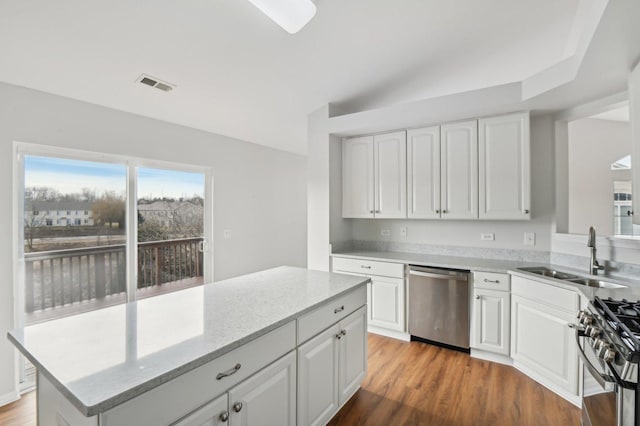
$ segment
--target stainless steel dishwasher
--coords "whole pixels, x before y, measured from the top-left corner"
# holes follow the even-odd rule
[[[431,268],[409,265],[408,270],[409,275],[408,294],[409,333],[413,340],[425,340],[450,346],[469,351],[469,290],[468,271]]]

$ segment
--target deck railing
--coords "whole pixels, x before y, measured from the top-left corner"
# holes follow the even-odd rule
[[[115,245],[30,253],[25,254],[25,312],[30,313],[106,297],[126,292],[126,246],[122,244]],[[138,289],[144,289],[190,278],[202,277],[203,270],[202,266],[203,258],[199,248],[202,238],[191,238],[138,243]]]

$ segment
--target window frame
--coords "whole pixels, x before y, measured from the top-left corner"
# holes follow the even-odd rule
[[[126,229],[126,302],[134,302],[137,298],[137,197],[137,170],[141,167],[199,173],[204,174],[204,206],[203,279],[204,283],[212,282],[214,277],[213,240],[213,172],[212,167],[104,153],[15,141],[13,141],[13,237],[13,251],[14,323],[18,328],[24,325],[24,233],[22,227],[14,224],[22,224],[25,216],[24,205],[24,188],[25,184],[24,167],[24,156],[51,157],[72,160],[98,162],[124,165],[126,172],[126,213],[125,217]]]

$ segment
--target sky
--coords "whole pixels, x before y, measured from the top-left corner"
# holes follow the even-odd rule
[[[124,195],[126,191],[126,166],[122,164],[94,162],[64,159],[49,157],[25,156],[24,162],[25,174],[25,187],[42,186],[51,187],[64,194],[71,193],[81,193],[83,188],[88,188],[95,191],[98,197],[106,191],[114,191],[120,195]],[[190,197],[194,195],[204,196],[204,174],[198,173],[139,167],[137,171],[138,175],[138,198],[167,197],[171,198]]]

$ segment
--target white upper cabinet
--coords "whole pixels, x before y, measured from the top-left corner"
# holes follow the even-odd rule
[[[434,219],[440,217],[440,190],[441,186],[440,165],[440,126],[433,126],[420,129],[412,129],[407,131],[407,170],[408,204],[408,217],[419,219]]]
[[[487,219],[526,220],[530,219],[530,140],[529,117],[528,113],[518,113],[503,116],[487,118],[479,120],[479,215],[480,219]]]
[[[347,139],[343,141],[343,217],[356,218],[406,218],[406,132],[395,132],[393,133]]]
[[[343,140],[342,158],[343,166],[343,190],[342,197],[343,217],[360,218],[370,218],[374,217],[374,149],[372,136],[367,136]]]
[[[447,124],[441,127],[441,218],[446,219],[476,219],[478,215],[478,153],[477,120]]]

